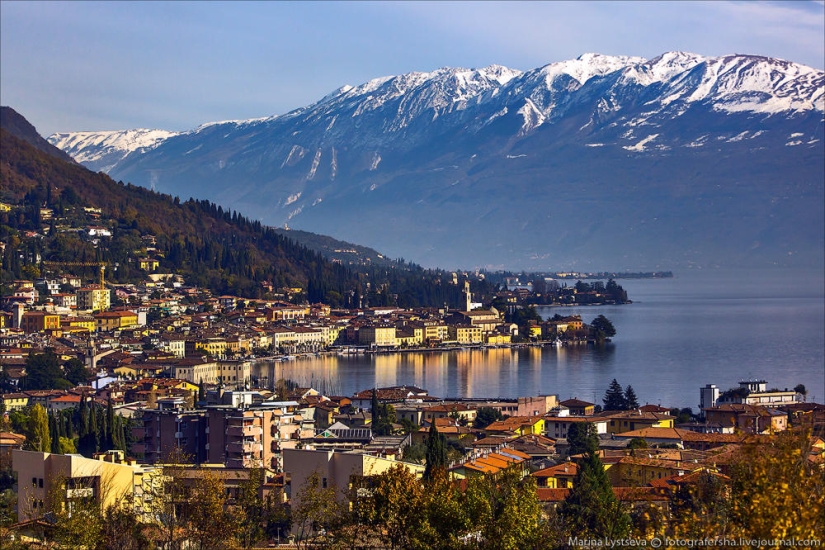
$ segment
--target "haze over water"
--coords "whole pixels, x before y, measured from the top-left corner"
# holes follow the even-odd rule
[[[361,356],[327,356],[259,366],[252,372],[260,376],[289,378],[314,387],[331,382],[333,392],[348,395],[367,388],[407,384],[419,386],[440,397],[513,397],[557,393],[562,400],[573,396],[599,404],[609,383],[614,377],[624,386],[633,385],[640,402],[698,409],[699,387],[712,382],[724,390],[747,378],[765,378],[769,388],[792,388],[801,382],[808,388],[808,401],[825,400],[825,278],[821,270],[773,270],[694,270],[677,273],[674,279],[648,280],[619,280],[635,303],[622,306],[539,308],[541,316],[580,314],[586,323],[601,313],[611,320],[618,331],[613,343],[601,348],[592,347],[467,350],[439,353],[397,353]]]

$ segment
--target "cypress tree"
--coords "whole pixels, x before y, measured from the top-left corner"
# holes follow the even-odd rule
[[[427,445],[425,457],[426,461],[425,470],[423,475],[425,480],[430,480],[437,469],[444,469],[447,465],[447,457],[446,440],[444,436],[437,431],[435,424],[435,419],[433,419],[430,428],[427,441]]]
[[[105,431],[104,440],[105,450],[113,449],[117,447],[114,442],[115,436],[115,416],[111,399],[110,397],[107,402]]]
[[[40,452],[50,452],[52,447],[51,437],[49,427],[49,416],[44,407],[39,404],[35,404],[31,409],[27,425],[25,449]]]
[[[60,438],[59,422],[56,416],[57,415],[49,414],[49,422],[48,420],[50,435],[51,433],[51,453],[58,454],[60,453],[59,436]]]

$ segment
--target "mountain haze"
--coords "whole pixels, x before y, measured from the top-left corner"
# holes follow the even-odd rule
[[[593,54],[523,72],[495,65],[481,69],[444,69],[375,79],[356,87],[344,86],[314,104],[280,116],[205,124],[189,132],[138,131],[52,135],[49,140],[81,162],[119,179],[183,197],[206,197],[267,223],[328,234],[428,265],[530,269],[666,269],[696,265],[821,265],[823,260],[823,216],[825,76],[822,71],[778,59],[743,55],[711,57],[673,51],[651,60]]]

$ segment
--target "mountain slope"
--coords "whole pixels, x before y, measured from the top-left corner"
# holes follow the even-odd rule
[[[5,128],[19,138],[25,141],[37,149],[57,158],[70,162],[75,162],[71,155],[65,152],[60,148],[50,143],[39,134],[34,126],[29,123],[25,118],[10,107],[2,106],[0,109],[0,127]]]
[[[12,206],[10,211],[0,211],[0,239],[6,244],[2,256],[2,281],[34,276],[40,260],[71,262],[106,262],[115,269],[106,275],[113,282],[137,282],[146,276],[136,260],[148,256],[159,260],[161,271],[181,274],[189,282],[219,294],[227,293],[251,298],[276,296],[286,288],[301,287],[304,298],[344,307],[366,305],[438,306],[461,303],[461,286],[452,283],[452,274],[426,270],[402,262],[330,261],[280,232],[204,200],[181,201],[140,187],[118,184],[105,175],[39,151],[15,134],[24,124],[0,128],[0,200]],[[356,259],[375,251],[301,232],[298,236],[309,242],[311,247],[319,250],[339,246],[356,249]],[[89,224],[109,228],[113,237],[94,240],[81,236]],[[41,209],[46,205],[53,215],[50,220],[41,219]],[[79,268],[86,276],[94,275],[94,268]],[[100,209],[91,218],[86,208]]]
[[[532,269],[569,268],[661,269],[689,265],[730,265],[821,264],[823,244],[823,121],[825,78],[823,72],[781,60],[752,56],[707,57],[672,51],[652,60],[590,54],[523,73],[495,65],[482,69],[444,69],[377,79],[356,87],[345,86],[316,103],[281,116],[210,124],[156,142],[152,148],[128,152],[109,171],[115,177],[184,197],[203,195],[269,223],[305,229],[368,245],[427,265],[505,267]],[[94,145],[74,153],[94,155]]]

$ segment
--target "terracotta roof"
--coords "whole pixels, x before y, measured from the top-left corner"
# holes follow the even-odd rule
[[[531,475],[535,477],[541,478],[554,477],[558,475],[567,476],[575,476],[578,471],[578,465],[574,462],[564,462],[551,467],[536,471]]]

